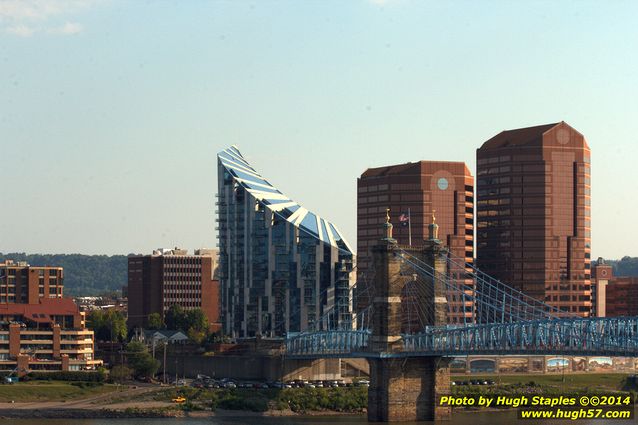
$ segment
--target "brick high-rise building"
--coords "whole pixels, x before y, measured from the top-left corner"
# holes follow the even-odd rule
[[[591,309],[590,238],[590,151],[584,136],[564,122],[504,131],[485,142],[477,151],[477,265],[484,272],[566,312],[589,317]]]
[[[0,264],[0,303],[38,304],[41,298],[63,298],[64,275],[62,267],[39,267],[31,266],[25,262],[16,262],[8,260]]]
[[[150,255],[129,256],[128,261],[128,327],[147,327],[149,314],[159,313],[163,319],[165,314],[172,305],[178,305],[185,309],[201,308],[208,319],[211,330],[216,331],[220,329],[219,318],[219,283],[214,277],[218,253],[214,250],[196,250],[194,255],[188,255],[187,250],[175,249],[168,250],[162,249],[156,250]]]
[[[411,232],[412,245],[420,246],[428,236],[428,226],[432,221],[433,211],[439,228],[439,238],[457,260],[458,264],[473,263],[473,237],[474,180],[469,169],[463,162],[421,161],[417,162],[367,169],[358,180],[357,240],[358,246],[358,281],[360,285],[366,281],[366,274],[374,273],[371,269],[372,259],[369,250],[383,237],[382,233],[386,215],[386,209],[389,208],[391,220],[394,225],[394,236],[400,244],[408,246]],[[464,322],[463,317],[472,318],[472,307],[470,303],[464,307],[459,303],[450,306],[449,319],[452,323]],[[449,273],[454,274],[456,278],[462,278],[465,270],[461,267],[450,266]],[[409,211],[411,226],[403,225],[400,216],[405,220]],[[365,296],[361,296],[359,304],[367,302]],[[472,280],[466,280],[465,284],[469,286],[473,285]]]

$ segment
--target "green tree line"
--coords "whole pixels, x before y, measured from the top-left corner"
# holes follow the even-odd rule
[[[0,253],[0,263],[6,260],[25,261],[34,266],[55,266],[64,268],[64,277],[65,295],[72,296],[96,296],[107,292],[118,291],[127,284],[128,261],[126,255],[115,255],[111,256],[103,255],[61,254],[48,254]]]
[[[606,263],[612,266],[614,276],[638,276],[638,257],[632,257],[626,256],[619,260],[606,260]]]
[[[201,344],[204,340],[210,336],[208,331],[209,323],[204,313],[199,307],[191,310],[185,310],[179,305],[172,305],[166,313],[164,322],[159,313],[153,313],[149,315],[147,329],[157,330],[161,329],[178,330],[185,332],[192,341]]]

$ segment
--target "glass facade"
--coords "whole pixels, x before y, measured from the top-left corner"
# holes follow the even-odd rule
[[[353,265],[355,258],[353,251],[336,226],[302,207],[275,188],[247,163],[235,146],[218,153],[218,233],[220,253],[219,270],[223,331],[232,337],[251,337],[255,336],[278,337],[286,334],[329,325],[347,327],[352,323],[351,287],[354,283]]]

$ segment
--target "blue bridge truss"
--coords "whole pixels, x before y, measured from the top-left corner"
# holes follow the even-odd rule
[[[508,355],[555,355],[638,356],[638,317],[622,317],[621,318],[561,319],[507,323],[481,324],[466,326],[433,327],[416,334],[402,335],[402,348],[398,351],[379,353],[369,350],[371,334],[370,330],[329,330],[305,332],[290,336],[285,343],[287,356],[303,358],[330,357],[384,357],[457,356],[473,354]]]
[[[573,355],[638,357],[638,317],[594,318],[583,318],[558,310],[554,307],[532,298],[462,263],[462,267],[467,271],[461,279],[453,279],[446,275],[442,275],[406,251],[400,251],[404,268],[401,273],[413,277],[412,295],[417,296],[419,291],[431,291],[432,283],[436,280],[443,283],[447,291],[448,304],[471,305],[469,317],[464,323],[435,326],[422,325],[413,331],[402,334],[396,344],[397,349],[387,352],[375,352],[373,348],[372,333],[366,320],[347,323],[323,320],[317,321],[318,327],[302,332],[288,335],[285,341],[286,356],[300,358],[352,357],[357,358],[437,356],[490,355]],[[423,324],[433,312],[419,310],[417,305],[416,314]],[[372,316],[371,306],[359,315]],[[453,259],[449,259],[454,267],[460,265]],[[473,282],[473,286],[466,285],[469,278]],[[327,317],[336,313],[329,311]],[[332,325],[322,327],[326,322]]]

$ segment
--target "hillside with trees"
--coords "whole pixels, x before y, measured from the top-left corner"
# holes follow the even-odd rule
[[[8,259],[16,261],[25,261],[34,266],[59,266],[65,269],[65,294],[71,296],[92,296],[120,290],[127,284],[127,270],[128,264],[126,255],[115,255],[111,256],[101,255],[66,254],[48,254],[0,253],[0,263]],[[638,276],[638,257],[626,256],[619,260],[606,260],[607,264],[612,265],[614,276]]]
[[[638,276],[638,257],[632,257],[626,256],[619,260],[606,260],[606,263],[612,266],[614,276]]]
[[[48,254],[0,253],[0,262],[6,260],[25,261],[34,266],[56,266],[64,268],[64,276],[65,296],[92,296],[120,290],[127,284],[127,270],[128,264],[126,255],[115,255],[111,256],[101,255],[61,254]]]

